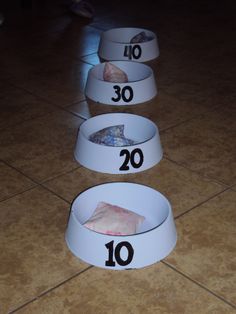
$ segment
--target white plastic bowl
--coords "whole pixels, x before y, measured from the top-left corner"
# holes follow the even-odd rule
[[[176,244],[177,236],[171,206],[167,199],[159,192],[147,186],[131,183],[117,182],[95,186],[81,193],[72,203],[70,216],[66,233],[66,241],[69,248],[73,254],[88,263],[99,267],[117,270],[140,268],[150,265],[159,261],[166,257],[172,251]],[[92,231],[83,225],[91,216],[99,201],[104,201],[130,210],[144,216],[145,220],[137,234],[125,236],[121,236],[107,235]]]
[[[157,164],[162,159],[163,153],[157,126],[150,120],[144,117],[132,114],[122,113],[109,113],[96,116],[89,119],[82,123],[79,130],[74,154],[77,161],[82,165],[87,168],[98,172],[114,174],[122,174],[140,172],[150,168]],[[134,145],[117,147],[111,146],[107,146],[95,143],[89,140],[89,136],[93,133],[109,126],[120,125],[120,124],[124,125],[124,134],[126,138],[132,139],[139,143]]]
[[[130,60],[138,62],[144,62],[152,60],[159,56],[159,49],[157,39],[155,33],[149,30],[140,28],[116,28],[103,32],[101,36],[99,45],[98,54],[102,59],[111,61],[112,60],[122,60],[126,61]],[[146,42],[140,43],[135,43],[131,44],[130,41],[134,36],[138,34],[143,31],[152,39]]]
[[[127,74],[128,78],[128,83],[116,83],[108,82],[103,80],[103,72],[105,63],[103,63],[96,65],[91,69],[89,70],[86,84],[85,89],[85,93],[88,98],[96,102],[111,105],[133,105],[149,101],[156,96],[157,92],[156,82],[154,77],[153,70],[147,65],[130,61],[115,61],[111,63],[118,67]]]

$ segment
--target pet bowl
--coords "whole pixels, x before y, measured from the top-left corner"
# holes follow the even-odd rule
[[[92,187],[83,192],[73,201],[66,233],[66,241],[69,248],[75,256],[90,264],[103,268],[118,270],[141,268],[155,263],[165,258],[174,249],[177,239],[176,230],[170,203],[161,193],[147,186],[133,183],[117,182],[112,183],[107,183]],[[83,225],[90,217],[99,201],[104,201],[125,208],[145,217],[145,219],[136,234],[124,236],[108,235],[96,232],[89,229]]]
[[[144,62],[152,60],[159,56],[159,49],[156,35],[152,31],[140,28],[115,28],[109,30],[102,33],[99,44],[98,53],[99,57],[105,60],[111,61],[112,60],[130,60],[138,62]],[[151,39],[145,42],[135,43],[130,43],[130,40],[136,35],[140,33],[140,32],[144,32]]]
[[[87,168],[98,172],[114,174],[122,174],[139,172],[150,168],[157,164],[162,158],[163,154],[158,129],[156,125],[150,120],[144,117],[132,114],[122,113],[107,113],[90,118],[81,124],[79,130],[74,154],[77,161],[83,166]],[[118,125],[124,125],[124,137],[135,141],[135,145],[117,146],[107,146],[95,143],[89,140],[90,135],[102,129]]]
[[[126,73],[128,78],[128,83],[116,83],[105,81],[103,79],[103,74],[105,63],[99,64],[90,69],[88,75],[85,88],[85,93],[88,98],[96,102],[111,105],[134,105],[140,103],[146,102],[150,100],[155,97],[157,93],[157,89],[155,80],[153,72],[151,68],[147,65],[130,61],[116,61],[110,62]]]

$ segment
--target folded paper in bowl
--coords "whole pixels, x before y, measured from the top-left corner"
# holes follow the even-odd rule
[[[138,214],[134,212],[124,208],[104,202],[99,202],[95,210],[92,215],[83,225],[94,231],[105,234],[112,235],[129,235],[137,233],[138,228],[144,220],[144,216]]]
[[[135,145],[137,142],[131,139],[125,137],[124,132],[124,125],[116,125],[114,126],[110,126],[93,133],[89,136],[89,140],[95,143],[102,145],[118,147],[125,146]]]

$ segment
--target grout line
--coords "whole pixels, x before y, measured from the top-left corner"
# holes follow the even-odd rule
[[[164,153],[164,158],[169,161],[177,165],[186,169],[191,172],[196,174],[203,179],[208,180],[214,183],[221,185],[223,187],[230,188],[231,186],[225,183],[220,181],[213,177],[206,175],[204,175],[199,172],[188,167],[181,163],[174,160],[169,157]]]
[[[187,123],[192,120],[196,119],[196,118],[201,116],[201,114],[197,114],[193,116],[192,117],[185,120],[181,121],[166,128],[160,129],[160,134],[162,134],[168,131],[181,125]]]
[[[50,114],[52,114],[56,112],[56,109],[62,109],[58,107],[57,107],[54,105],[50,103],[46,103],[48,104],[55,107],[55,110],[52,110],[38,115],[34,117],[29,118],[25,120],[20,121],[16,123],[14,123],[14,125],[7,126],[1,129],[1,131],[8,131],[12,129],[12,127],[16,127],[24,125],[26,123],[28,123],[37,119],[43,118],[44,117]]]
[[[60,195],[58,194],[57,193],[46,186],[39,184],[39,186],[43,188],[47,191],[51,193],[56,196],[70,205],[71,205],[71,201],[67,200]]]
[[[87,57],[93,55],[94,54],[98,54],[98,49],[97,51],[87,54],[80,56],[79,58]]]
[[[54,103],[49,101],[45,98],[41,97],[41,96],[30,91],[26,89],[11,83],[12,82],[8,82],[8,84],[15,88],[20,90],[24,92],[49,105],[55,108],[46,112],[42,114],[38,114],[37,116],[29,118],[25,120],[23,120],[13,125],[16,126],[22,125],[27,122],[36,120],[37,119],[42,118],[48,115],[52,114],[56,112],[56,108],[58,110],[63,110],[63,107],[60,106]],[[13,127],[11,126],[7,126],[2,129],[2,131],[8,130]],[[7,82],[9,80],[8,78]],[[66,111],[67,113],[69,112],[67,111]]]
[[[90,118],[88,117],[87,117],[84,115],[77,113],[73,112],[72,110],[68,109],[67,112],[72,113],[70,114],[74,115],[79,118],[84,120],[88,120]]]
[[[11,78],[7,78],[6,80],[8,84],[12,86],[13,87],[25,92],[26,93],[31,95],[51,105],[53,105],[57,107],[59,106],[54,103],[47,100],[49,99],[47,99],[25,88],[14,83],[13,84]]]
[[[5,201],[10,200],[10,199],[22,194],[24,194],[24,193],[29,191],[37,187],[37,185],[35,185],[22,191],[11,195],[12,196],[6,197],[0,200],[0,203]]]
[[[89,25],[90,27],[95,29],[96,30],[100,30],[104,31],[104,28],[98,27],[99,26],[94,24],[96,23],[96,24],[100,21],[91,21],[93,22]],[[112,16],[109,14],[105,14],[105,16],[99,18],[101,19],[105,17],[106,18]]]
[[[228,190],[230,190],[230,188],[225,188],[225,189],[217,193],[205,200],[199,203],[191,208],[180,214],[174,217],[175,220],[180,218],[186,214],[187,214],[196,208],[206,203],[212,199],[214,199],[214,198]]]
[[[67,107],[78,103],[83,101],[86,100],[85,98],[81,100],[75,100],[70,103],[66,103],[63,107],[63,105],[59,105],[52,101],[50,101],[37,93],[31,91],[25,88],[14,83],[12,83],[11,78],[7,78],[6,80],[9,85],[26,93],[37,98],[42,101],[58,109],[62,109],[62,110]],[[79,60],[77,59],[78,62],[86,63],[85,61]],[[38,117],[36,117],[32,118],[25,121],[31,120],[36,118]],[[51,112],[48,112],[41,116],[43,116]],[[80,92],[84,94],[84,92],[83,90],[79,90],[82,91]],[[88,65],[92,65],[88,63],[87,63]]]
[[[217,106],[207,109],[204,111],[195,115],[194,115],[191,117],[185,120],[168,127],[160,130],[160,133],[164,133],[169,130],[179,126],[183,124],[187,123],[198,118],[202,116],[204,116],[208,113],[215,111],[219,108],[223,106],[224,105],[217,105]],[[172,95],[167,93],[168,92],[163,92],[165,93],[169,96],[173,96]],[[177,98],[180,102],[181,100]]]
[[[46,177],[44,181],[37,181],[29,176],[19,169],[5,161],[6,160],[0,159],[0,162],[4,163],[4,164],[13,169],[24,176],[29,179],[37,185],[42,185],[42,184],[52,180],[56,178],[67,174],[68,173],[72,172],[77,169],[82,167],[81,165],[69,170],[69,171],[59,173],[54,176],[47,178]]]
[[[1,202],[5,201],[22,194],[33,189],[37,187],[40,187],[46,190],[55,195],[62,200],[69,204],[72,203],[65,199],[54,191],[50,190],[47,186],[44,185],[44,183],[48,182],[62,176],[72,172],[77,169],[81,167],[81,166],[75,168],[70,170],[70,171],[56,175],[55,177],[49,178],[42,182],[38,182],[27,175],[20,170],[9,164],[3,160],[0,160],[2,162],[9,167],[13,169],[25,177],[31,180],[35,185],[22,191],[18,193],[16,193],[4,199],[0,200],[0,202]]]
[[[9,167],[13,169],[30,180],[37,185],[40,184],[35,180],[33,179],[26,174],[24,173],[20,170],[14,166],[10,164],[6,161],[2,159],[0,159],[1,163],[2,162]]]
[[[104,32],[109,29],[110,28],[108,28],[101,26],[99,27],[98,25],[100,21],[99,19],[98,21],[94,21],[90,24],[92,25],[89,25],[90,27],[95,29],[96,30],[103,32]],[[109,13],[108,15],[106,15],[102,17],[100,17],[100,19],[112,17],[111,16]]]
[[[78,114],[69,109],[69,107],[74,105],[77,103],[70,105],[64,108],[60,108],[67,113],[68,113],[80,119],[86,120],[89,118],[82,116],[84,115]],[[78,129],[80,127],[79,125]],[[83,102],[82,100],[81,102]]]
[[[55,177],[48,178],[38,184],[42,184],[42,185],[53,180],[58,178],[67,174],[69,174],[78,169],[82,167],[82,165],[78,165],[78,167],[76,167],[70,170],[63,173],[60,173],[54,176]]]
[[[32,121],[36,119],[45,117],[48,114],[50,114],[54,111],[49,111],[43,114],[40,114],[34,117],[24,120],[20,121],[16,123],[14,123],[14,126],[10,125],[11,126],[7,126],[0,130],[3,131],[7,131],[12,129],[12,127],[16,127],[21,126],[25,123],[30,122],[28,121]]]
[[[31,303],[35,302],[36,301],[47,294],[58,288],[64,284],[65,284],[71,280],[72,280],[77,277],[78,277],[82,274],[94,267],[94,266],[91,265],[89,266],[83,270],[73,275],[55,286],[43,292],[29,301],[23,304],[17,308],[7,313],[10,314],[15,313],[19,310],[20,310],[25,307]]]
[[[93,64],[85,61],[83,60],[79,60],[82,62],[88,65],[93,66],[95,65]]]
[[[211,294],[222,301],[235,309],[236,308],[235,304],[234,304],[227,300],[223,297],[214,292],[208,288],[203,284],[199,283],[201,282],[196,281],[184,273],[173,266],[164,260],[160,262],[171,269],[184,277],[189,280],[193,283],[197,285],[198,286]]]
[[[86,97],[84,93],[83,91],[83,93],[85,98],[81,100],[78,100],[72,103],[68,104],[62,108],[66,109],[74,105],[79,105],[81,103],[86,102]]]
[[[70,103],[66,103],[65,105],[59,105],[52,101],[50,101],[46,98],[45,98],[37,93],[32,92],[29,90],[23,87],[17,85],[13,83],[13,85],[10,81],[9,84],[18,89],[20,89],[25,92],[43,101],[48,104],[53,106],[58,109],[62,109],[62,110],[69,106],[76,104],[85,100],[86,99],[80,100],[75,100]],[[82,89],[81,92],[82,93],[83,93]]]
[[[95,65],[82,59],[83,58],[88,56],[86,55],[87,56],[83,56],[78,59],[79,61],[91,66],[94,67]]]
[[[229,188],[234,191],[236,191],[236,184],[234,183],[230,185]]]
[[[89,265],[88,267],[77,273],[68,278],[55,286],[45,291],[38,296],[37,299],[42,297],[47,294],[63,285],[73,279],[80,276],[82,274],[86,272],[92,268],[94,268],[94,266],[93,265]]]

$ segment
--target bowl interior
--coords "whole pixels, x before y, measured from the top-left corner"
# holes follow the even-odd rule
[[[125,208],[144,216],[145,220],[140,227],[137,233],[141,233],[146,232],[161,225],[168,217],[170,210],[170,205],[166,198],[159,192],[149,187],[132,183],[116,182],[99,185],[91,188],[81,193],[75,200],[72,205],[72,210],[79,224],[83,224],[90,218],[98,203],[98,202],[102,201]]]
[[[105,114],[93,117],[85,121],[80,127],[81,135],[88,139],[91,134],[100,130],[107,127],[117,125],[124,125],[124,137],[132,139],[138,143],[142,143],[147,141],[153,138],[157,131],[157,127],[153,122],[146,118],[141,116],[130,114],[124,114],[115,113],[111,114]]]
[[[133,37],[143,31],[144,31],[150,38],[151,36],[153,41],[155,38],[155,34],[152,32],[148,30],[140,28],[116,28],[107,31],[103,33],[103,38],[109,41],[124,44],[128,44]],[[144,43],[139,43],[142,44]]]
[[[143,64],[135,62],[123,61],[110,61],[110,62],[118,67],[127,74],[128,78],[128,83],[145,80],[146,79],[152,75],[152,73],[151,69],[147,66]],[[103,74],[105,63],[102,63],[95,66],[91,69],[90,73],[95,79],[103,81]],[[112,84],[114,85],[116,83],[109,82],[105,82],[104,80],[105,83]],[[126,84],[127,86],[127,83],[123,83],[121,84]]]

